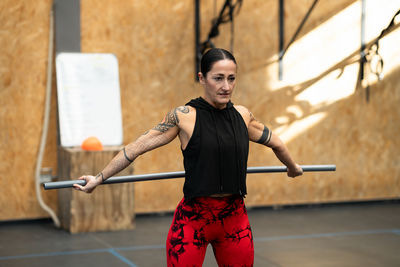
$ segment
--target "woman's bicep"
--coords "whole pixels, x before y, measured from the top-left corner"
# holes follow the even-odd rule
[[[250,142],[251,141],[261,144],[266,145],[270,142],[272,132],[271,132],[269,128],[255,118],[253,114],[249,111],[249,124],[248,129]]]
[[[178,126],[179,122],[178,112],[181,111],[181,106],[172,110],[166,114],[161,122],[157,124],[154,128],[150,130],[143,135],[143,139],[151,149],[167,144],[177,137],[179,130]]]
[[[139,155],[159,147],[165,145],[169,143],[174,139],[175,139],[178,134],[179,130],[177,126],[173,127],[172,127],[165,131],[159,131],[154,129],[154,128],[148,131],[138,138],[133,144],[135,148],[137,154]]]
[[[154,146],[154,148],[170,143],[171,141],[175,139],[179,132],[179,128],[177,126],[173,127],[172,127],[165,131],[161,132],[158,131],[153,129],[149,131],[149,137],[147,141],[151,146]]]
[[[133,142],[127,146],[131,153],[136,157],[142,154],[159,147],[169,143],[178,135],[179,131],[178,125],[179,121],[177,114],[177,108],[169,112],[164,116],[163,120],[154,127],[147,131]]]
[[[267,145],[271,138],[272,133],[267,126],[256,120],[252,120],[249,124],[248,133],[249,131],[249,137],[250,141],[251,141],[261,144]]]

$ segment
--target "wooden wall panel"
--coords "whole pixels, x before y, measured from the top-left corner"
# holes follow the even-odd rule
[[[5,0],[0,2],[0,138],[0,220],[35,218],[48,216],[37,204],[34,187],[34,172],[38,150],[43,118],[47,60],[49,18],[51,1],[23,1]],[[56,206],[54,194],[47,194],[45,198],[52,206]],[[52,149],[52,159],[57,152]],[[53,167],[57,162],[52,160]]]
[[[399,130],[398,89],[399,79],[398,49],[399,29],[383,40],[381,50],[385,63],[385,78],[379,82],[371,81],[371,102],[365,102],[365,89],[355,90],[358,67],[356,62],[360,32],[360,1],[349,0],[331,1],[319,1],[296,41],[286,55],[284,61],[284,81],[277,80],[278,24],[278,1],[244,1],[242,9],[235,21],[234,51],[239,64],[238,82],[233,102],[249,107],[258,119],[264,122],[286,141],[294,157],[302,164],[337,164],[338,172],[307,174],[299,179],[291,180],[280,174],[268,175],[249,175],[248,180],[249,194],[246,200],[250,206],[398,198],[400,194],[400,168],[398,164]],[[202,88],[194,82],[194,12],[193,1],[182,0],[166,1],[107,1],[81,0],[81,20],[82,52],[99,52],[114,53],[119,61],[124,134],[124,144],[128,143],[159,122],[166,112],[201,94]],[[0,220],[43,217],[47,216],[36,203],[33,184],[34,167],[40,135],[45,90],[48,25],[48,15],[52,1],[29,2],[4,0],[0,4],[0,40],[3,51],[0,55],[0,152],[0,205]],[[182,196],[182,179],[168,181],[142,182],[135,185],[136,212],[172,211]],[[141,156],[135,163],[135,174],[183,170],[179,143],[176,139],[169,145]],[[400,0],[386,2],[377,9],[375,1],[367,1],[367,40],[377,35],[400,7]],[[285,40],[289,40],[313,0],[285,1]],[[56,107],[53,100],[51,125],[44,165],[57,169],[57,137],[55,111]],[[279,164],[270,150],[252,144],[248,166]],[[201,1],[202,41],[206,38],[214,13],[214,1]],[[214,41],[217,46],[230,48],[230,25],[222,25],[220,36]],[[44,192],[45,199],[53,205],[56,201],[53,192]],[[326,102],[314,100],[324,94]],[[223,0],[217,0],[217,9],[223,4]],[[345,58],[354,53],[354,58]]]
[[[159,1],[155,2],[131,1],[124,1],[119,6],[107,1],[84,1],[81,12],[86,15],[82,18],[82,52],[115,52],[119,60],[124,132],[125,143],[130,142],[158,123],[168,111],[174,107],[185,104],[188,100],[202,93],[194,82],[194,52],[193,1]],[[138,212],[148,212],[172,209],[182,196],[182,180],[175,181],[151,182],[138,183],[135,188],[135,195],[136,203],[142,203],[135,207]],[[135,164],[135,174],[168,171],[183,170],[181,153],[177,139],[167,146],[142,156]],[[98,13],[99,8],[105,13]]]

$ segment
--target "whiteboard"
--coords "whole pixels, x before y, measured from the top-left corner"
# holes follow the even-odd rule
[[[60,134],[61,147],[69,147],[80,146],[85,139],[91,136],[95,136],[101,141],[103,145],[121,145],[123,141],[121,106],[118,63],[117,58],[112,54],[88,53],[59,53],[56,58],[56,69]]]

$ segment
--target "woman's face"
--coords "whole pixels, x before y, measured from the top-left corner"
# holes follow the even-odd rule
[[[208,71],[205,78],[201,72],[197,75],[199,75],[199,82],[203,85],[204,89],[204,99],[209,103],[215,107],[219,109],[223,109],[230,100],[236,83],[236,65],[234,61],[227,59],[223,59],[215,62],[209,72]]]

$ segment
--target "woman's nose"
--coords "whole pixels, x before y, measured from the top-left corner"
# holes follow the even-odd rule
[[[229,88],[229,83],[227,79],[225,79],[223,80],[222,89],[228,90]]]

